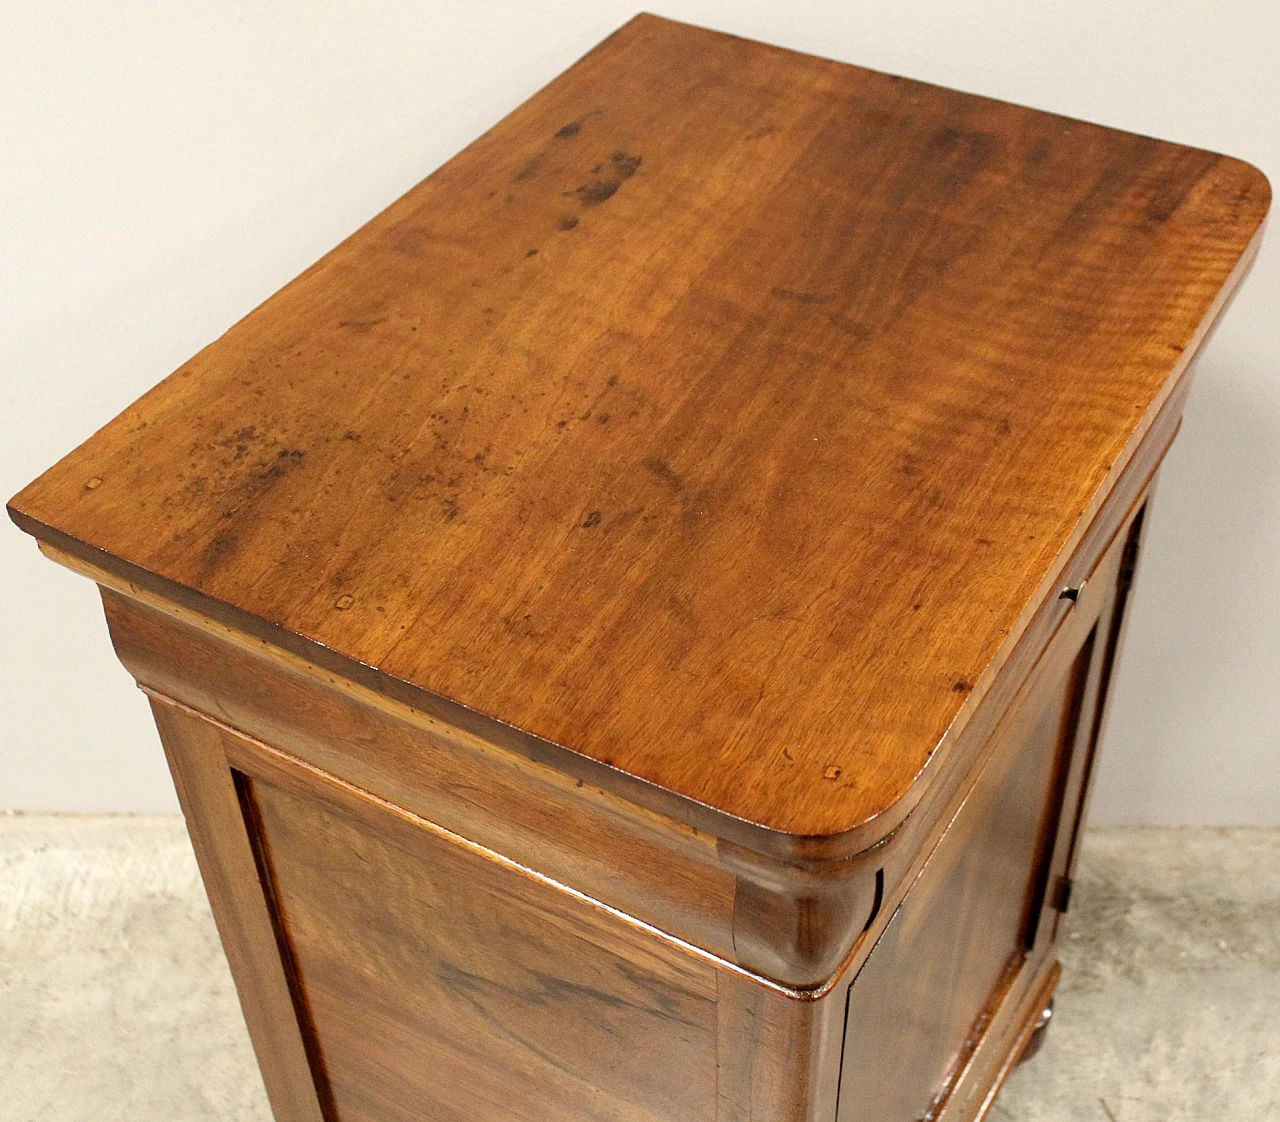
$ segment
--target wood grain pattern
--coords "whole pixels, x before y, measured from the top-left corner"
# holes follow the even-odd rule
[[[338,1119],[344,1122],[583,1119],[635,1122],[701,1122],[714,1116],[717,1015],[716,973],[710,965],[619,922],[616,918],[423,829],[420,823],[299,769],[283,768],[243,741],[230,753],[251,782],[252,822],[270,868],[272,892],[305,998]]]
[[[586,758],[714,811],[797,837],[834,837],[891,814],[944,740],[965,726],[1249,262],[1270,196],[1257,170],[1227,158],[642,16],[631,23],[235,327],[13,500],[14,519],[44,540],[462,726],[554,756]]]
[[[243,823],[241,803],[224,752],[222,735],[216,727],[158,701],[152,707],[223,946],[226,952],[276,1122],[334,1122],[322,1108],[323,1093],[318,1088],[307,1026],[300,1020],[291,983],[292,966],[279,943],[272,916],[263,893],[255,855]]]
[[[943,1096],[949,1080],[981,1034],[980,1020],[994,1012],[1027,964],[1029,911],[1044,904],[1035,897],[1033,880],[1048,856],[1036,844],[1047,814],[1056,766],[1064,755],[1064,736],[1073,739],[1092,644],[1088,642],[1077,658],[1033,693],[1023,711],[1003,729],[1002,745],[853,984],[850,997],[839,1122],[913,1122]]]
[[[833,1122],[840,1089],[840,1061],[843,1038],[847,985],[839,985],[813,1001],[792,1001],[722,971],[717,978],[717,1096],[715,1122]]]
[[[733,962],[734,873],[721,865],[714,838],[632,806],[613,795],[438,725],[369,706],[292,667],[258,657],[105,588],[102,597],[117,654],[139,682],[270,746],[295,766],[315,768],[685,941]]]
[[[828,1122],[835,1110],[845,1005],[844,988],[803,1002],[687,955],[502,864],[479,857],[402,813],[179,708],[155,702],[167,729],[177,721],[186,743],[203,740],[217,748],[218,779],[243,790],[234,814],[218,822],[220,845],[261,852],[259,874],[242,870],[234,886],[215,876],[207,883],[216,908],[274,915],[281,949],[257,947],[253,963],[232,956],[237,972],[289,959],[326,1102],[325,1118],[341,1122],[571,1118],[719,1122]],[[292,1056],[295,1077],[312,1077],[304,1058]]]
[[[571,888],[775,984],[815,997],[850,969],[857,969],[970,788],[1002,717],[1018,705],[1029,676],[1068,615],[1075,625],[1082,616],[1056,597],[1044,603],[958,742],[939,755],[942,765],[916,783],[923,798],[907,820],[887,838],[858,854],[762,854],[613,796],[597,786],[459,731],[280,651],[117,581],[102,592],[116,652],[140,683],[278,748],[287,757],[415,813]],[[1117,544],[1143,504],[1142,491],[1176,428],[1185,381],[1168,403],[1065,571],[1068,582],[1107,588]],[[73,561],[87,575],[104,582],[111,576]],[[735,825],[717,819],[703,826]]]
[[[919,1117],[944,1122],[972,1122],[986,1114],[1052,991],[1059,971],[1052,950],[1061,903],[1050,889],[1074,849],[1119,636],[1145,508],[1137,508],[1091,570],[1019,695],[1006,706],[973,783],[898,909],[850,986],[838,1122],[915,1122]]]

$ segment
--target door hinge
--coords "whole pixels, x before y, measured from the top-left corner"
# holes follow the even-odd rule
[[[1124,548],[1117,581],[1118,595],[1122,597],[1133,584],[1138,563],[1141,543],[1141,532],[1146,513],[1145,504],[1135,517]]]

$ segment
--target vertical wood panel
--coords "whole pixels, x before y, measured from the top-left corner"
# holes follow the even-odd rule
[[[151,697],[151,704],[217,926],[231,969],[276,1122],[326,1122],[315,1083],[287,975],[235,785],[218,728]]]
[[[969,1059],[992,1023],[1018,1005],[1030,973],[1037,972],[1049,949],[1042,939],[1040,955],[1028,956],[1028,933],[1038,922],[1065,778],[1080,725],[1092,723],[1084,708],[1095,666],[1095,631],[1065,628],[1027,697],[999,734],[1000,744],[970,796],[854,982],[850,994],[839,1122],[914,1122],[958,1086]],[[980,1080],[965,1079],[965,1093],[972,1093]]]
[[[836,1113],[847,986],[839,985],[814,1002],[790,1000],[724,971],[718,977],[717,1089],[716,1122],[833,1122]]]
[[[709,1122],[714,1112],[716,993],[713,968],[589,905],[441,838],[407,818],[328,786],[322,779],[294,775],[282,783],[253,777],[253,798],[287,936],[341,1122],[543,1122],[549,1118],[589,1122]]]

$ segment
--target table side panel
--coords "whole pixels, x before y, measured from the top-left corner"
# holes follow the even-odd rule
[[[254,777],[252,787],[255,825],[270,867],[275,898],[320,1047],[339,1122],[515,1122],[560,1117],[594,1122],[701,1122],[714,1117],[716,1008],[715,968],[541,883],[475,855],[380,807],[336,801],[322,784],[296,772],[290,788]]]
[[[291,1087],[273,1100],[279,1122],[404,1122],[560,1117],[638,1122],[693,1119],[709,1122],[829,1122],[834,1115],[844,1021],[844,987],[805,1001],[710,962],[499,857],[164,698],[151,698],[178,777],[203,767],[208,784],[223,791],[223,814],[202,806],[192,833],[241,859],[235,885],[208,868],[205,876],[268,1085]],[[282,1038],[293,1053],[277,1055]],[[239,937],[246,924],[258,938]]]
[[[721,866],[713,837],[630,804],[562,773],[481,742],[408,712],[404,716],[360,702],[331,679],[264,656],[104,587],[103,602],[118,655],[142,685],[177,700],[291,756],[720,957],[733,962],[733,874]]]
[[[333,1122],[322,1082],[316,1083],[318,1057],[308,1022],[298,1015],[296,977],[278,941],[276,918],[263,895],[256,855],[243,820],[240,800],[226,756],[224,736],[216,726],[165,704],[153,701],[152,707],[216,923],[227,958],[276,1122]]]
[[[1080,658],[1052,689],[1050,698],[1035,698],[1042,706],[1011,726],[1003,745],[868,959],[851,990],[840,1122],[912,1122],[930,1107],[955,1059],[963,1054],[972,1027],[1024,962],[1023,936],[1036,846],[1061,739],[1061,729],[1079,697]]]

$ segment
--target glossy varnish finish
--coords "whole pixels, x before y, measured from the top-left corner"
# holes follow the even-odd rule
[[[318,799],[313,783],[295,792],[261,781],[251,790],[261,837],[275,874],[274,884],[339,1118],[370,1121],[456,1118],[615,1120],[666,1119],[688,1122],[714,1117],[715,1080],[716,982],[714,969],[615,921],[610,923],[548,887],[538,886],[408,822],[374,810],[363,818]]]
[[[886,928],[850,990],[839,1122],[914,1119],[929,1111],[953,1110],[953,1117],[970,1118],[975,1102],[955,1102],[953,1095],[981,1102],[991,1076],[984,1067],[1008,1054],[996,1048],[976,1054],[996,1022],[1043,988],[1055,965],[1049,952],[1062,898],[1054,891],[1073,836],[1073,817],[1062,806],[1079,798],[1082,770],[1075,764],[1090,756],[1105,695],[1108,650],[1122,623],[1122,570],[1137,541],[1142,519],[1136,515],[1109,547],[992,736],[987,763],[914,885]],[[975,1076],[961,1081],[968,1067]]]
[[[99,583],[116,653],[150,697],[274,1109],[281,1122],[592,1122],[975,1122],[1025,1049],[1059,976],[1054,951],[1150,495],[1190,386],[1189,362],[1251,261],[1269,198],[1265,178],[1235,160],[644,17],[632,22],[18,495],[9,509],[49,555]]]
[[[54,555],[102,583],[108,620],[119,657],[147,689],[223,721],[309,767],[331,775],[585,893],[716,957],[788,987],[809,991],[825,988],[840,971],[855,967],[870,947],[865,925],[895,909],[989,750],[990,740],[1033,667],[1074,606],[1057,596],[1045,601],[941,769],[920,781],[929,788],[913,815],[889,838],[865,851],[815,858],[754,851],[735,841],[654,813],[556,769],[462,732],[233,629],[229,629],[63,555]],[[1133,512],[1177,424],[1185,381],[1158,416],[1149,435],[1063,574],[1069,584],[1095,583],[1098,560]]]
[[[360,763],[353,739],[396,752],[397,734],[346,724],[319,688],[311,691],[333,738],[326,752],[281,730],[273,738],[326,763],[332,772],[246,736],[156,693],[157,716],[182,790],[203,776],[205,803],[184,795],[212,894],[223,935],[246,990],[247,1008],[270,1006],[254,1030],[270,1087],[289,1077],[313,1078],[327,1119],[534,1119],[545,1111],[576,1118],[832,1121],[976,1117],[1016,1056],[1057,975],[1050,942],[1055,905],[1044,879],[1069,851],[1074,816],[1058,809],[1078,797],[1092,746],[1142,506],[1137,503],[1083,576],[1084,590],[1056,622],[949,807],[928,813],[934,829],[904,836],[923,865],[900,906],[884,906],[863,933],[870,957],[808,995],[770,986],[591,898],[333,773],[351,775],[507,849],[521,851],[518,827],[503,836],[478,804],[465,819],[442,790],[434,802]],[[108,592],[108,616],[121,657],[147,687],[198,697],[183,677],[217,690],[237,717],[252,697],[282,698],[278,681],[232,666],[238,688],[214,675],[187,628],[117,592]],[[653,860],[638,820],[577,847],[619,870],[618,904],[634,913],[664,893],[659,885],[639,890],[633,865]],[[592,884],[586,866],[571,867],[555,850],[574,836],[549,826],[537,861],[573,882]],[[695,912],[677,860],[671,858],[665,917]],[[602,814],[610,797],[574,785],[582,817]],[[550,805],[553,798],[530,773],[525,787]],[[878,846],[872,858],[893,871],[893,853]],[[294,725],[287,697],[275,719]],[[235,878],[218,872],[238,860]]]
[[[18,520],[41,536],[477,730],[543,752],[553,744],[726,814],[797,836],[890,831],[915,796],[912,783],[948,731],[963,724],[1198,343],[1263,220],[1268,186],[1253,168],[1231,159],[641,16],[244,320],[14,500]]]

